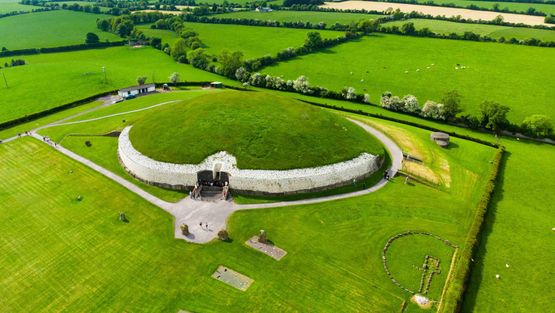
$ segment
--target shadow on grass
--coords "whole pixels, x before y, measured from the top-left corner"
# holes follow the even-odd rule
[[[505,173],[507,162],[510,159],[511,153],[506,150],[501,161],[501,162],[496,185],[490,205],[483,223],[482,230],[478,238],[479,242],[478,249],[474,254],[474,261],[476,262],[471,263],[470,276],[466,282],[466,288],[462,297],[462,304],[460,312],[474,312],[476,301],[480,286],[483,280],[483,274],[484,266],[483,261],[486,254],[488,245],[487,246],[488,239],[492,232],[498,208],[498,204],[503,200],[504,192]]]

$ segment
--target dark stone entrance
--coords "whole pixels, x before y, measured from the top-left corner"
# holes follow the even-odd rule
[[[195,199],[206,201],[211,201],[218,200],[227,199],[228,195],[229,185],[229,174],[225,172],[204,170],[197,172],[197,187],[194,189],[192,194]]]

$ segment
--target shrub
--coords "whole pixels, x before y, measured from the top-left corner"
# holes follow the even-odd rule
[[[553,127],[550,120],[546,115],[534,114],[524,119],[521,128],[528,134],[532,136],[538,137],[542,136],[545,137],[551,135],[553,131]]]
[[[188,236],[190,234],[188,225],[186,224],[182,224],[180,227],[181,231],[184,236]]]
[[[219,231],[217,235],[218,235],[218,238],[222,241],[229,241],[229,236],[228,232],[224,229],[223,229]]]

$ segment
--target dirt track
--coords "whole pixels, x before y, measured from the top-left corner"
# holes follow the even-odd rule
[[[477,20],[493,20],[499,15],[503,16],[505,22],[516,23],[522,23],[530,25],[535,25],[554,26],[544,23],[544,16],[533,16],[529,15],[505,13],[454,8],[397,3],[364,1],[347,1],[343,2],[327,2],[320,7],[339,9],[362,9],[380,11],[384,11],[389,8],[398,9],[407,13],[414,11],[437,16],[447,16],[447,17],[460,15],[463,18]]]

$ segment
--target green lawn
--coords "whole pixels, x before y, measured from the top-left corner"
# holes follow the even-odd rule
[[[150,83],[154,75],[155,82],[166,82],[171,73],[176,72],[180,73],[182,81],[222,81],[227,84],[238,84],[220,76],[196,69],[191,66],[175,63],[171,58],[159,51],[149,47],[141,48],[117,47],[118,48],[98,49],[74,52],[35,55],[21,57],[26,60],[26,65],[1,70],[5,73],[9,86],[7,90],[2,83],[0,90],[0,123],[9,120],[54,107],[100,93],[136,84],[136,77],[143,75],[147,76]],[[106,68],[106,83],[103,76],[102,67]],[[6,62],[9,58],[0,59],[0,63]]]
[[[362,38],[361,40],[340,45],[323,52],[304,56],[263,69],[262,72],[276,76],[281,74],[287,79],[294,79],[300,75],[306,75],[312,85],[322,86],[338,91],[346,86],[354,86],[359,93],[369,92],[372,102],[379,103],[379,96],[386,90],[400,96],[413,93],[420,101],[421,105],[428,99],[440,101],[444,94],[451,90],[457,90],[463,97],[462,104],[466,112],[476,114],[482,101],[487,100],[496,101],[510,107],[509,120],[519,123],[530,114],[544,114],[555,118],[555,107],[552,103],[555,96],[555,88],[550,88],[551,74],[555,69],[555,62],[551,62],[555,57],[555,49],[492,43],[485,43],[412,37],[380,34]],[[465,65],[467,69],[455,70],[457,64]]]
[[[100,31],[96,26],[96,20],[106,18],[106,15],[101,15],[88,13],[63,10],[54,10],[56,11],[40,12],[8,17],[0,19],[0,47],[5,47],[10,50],[14,50],[28,48],[33,48],[52,47],[79,44],[85,43],[85,37],[88,32],[96,33],[100,38],[101,41],[118,41],[123,40],[114,34]]]
[[[446,21],[423,19],[411,19],[403,21],[396,21],[383,24],[385,26],[396,26],[400,27],[407,22],[413,22],[417,30],[424,28],[428,28],[432,31],[439,34],[449,34],[453,33],[462,34],[465,32],[473,32],[483,36],[487,36],[498,39],[498,38],[503,37],[506,39],[515,38],[523,40],[534,38],[544,41],[555,41],[555,31],[539,29],[518,27],[511,27],[495,25],[464,23],[459,23]]]
[[[7,13],[17,11],[24,11],[26,12],[36,8],[40,8],[40,7],[28,5],[23,5],[19,3],[21,1],[17,0],[0,0],[0,14],[5,13]]]
[[[303,311],[307,308],[318,312],[363,311],[371,307],[380,311],[393,312],[410,296],[391,283],[381,267],[381,251],[388,237],[409,229],[429,230],[460,245],[463,241],[483,182],[474,178],[488,171],[494,150],[477,144],[455,139],[456,148],[447,150],[436,147],[436,152],[445,158],[465,176],[453,175],[453,184],[468,191],[464,197],[454,189],[435,189],[419,185],[405,185],[398,179],[376,193],[357,198],[305,206],[240,212],[230,218],[228,227],[233,243],[216,242],[206,245],[194,245],[173,239],[172,221],[169,215],[143,201],[115,183],[59,154],[37,140],[27,138],[0,146],[0,157],[8,164],[0,169],[0,219],[4,226],[0,230],[0,254],[5,256],[0,261],[4,273],[0,297],[4,310],[16,312],[64,311],[73,312],[140,311],[175,312],[180,309],[201,312]],[[243,242],[260,229],[265,229],[273,242],[288,251],[287,256],[279,262],[244,246]],[[247,292],[239,292],[209,277],[219,264],[224,264],[254,279],[254,283]],[[428,143],[428,132],[413,128],[408,129],[420,140]],[[122,210],[129,218],[130,224],[118,222],[117,217]],[[83,201],[75,200],[80,194]],[[402,270],[413,271],[411,266]]]
[[[550,290],[546,288],[546,277],[551,277],[555,262],[552,257],[553,253],[552,228],[555,223],[555,218],[552,213],[555,209],[554,193],[549,192],[553,185],[552,178],[555,174],[551,159],[555,149],[552,145],[535,143],[528,141],[502,137],[500,143],[506,147],[506,156],[500,177],[500,182],[494,195],[493,206],[486,219],[484,235],[476,261],[477,265],[473,272],[467,297],[463,307],[463,312],[527,312],[538,307],[542,312],[552,311],[553,305],[550,299]],[[447,125],[389,111],[375,107],[334,100],[313,98],[288,94],[293,97],[374,113],[401,119],[460,134],[468,135],[492,142],[497,141],[493,135]],[[415,146],[398,142],[405,152]],[[495,279],[496,273],[501,275],[501,281]],[[506,269],[505,264],[511,266]],[[402,138],[407,138],[405,133]]]
[[[283,22],[309,22],[313,24],[317,24],[323,22],[329,27],[336,23],[344,24],[348,24],[352,22],[357,22],[361,20],[372,19],[383,17],[383,15],[356,13],[326,12],[304,11],[281,11],[277,10],[275,11],[263,13],[254,11],[243,11],[221,14],[214,16],[220,18],[231,18],[248,19],[269,20]]]
[[[198,97],[189,102],[178,103],[158,108],[135,123],[130,133],[131,141],[137,150],[152,158],[163,162],[196,164],[200,163],[207,157],[220,151],[226,151],[237,157],[237,167],[245,169],[287,169],[320,166],[352,159],[364,152],[379,154],[383,151],[381,144],[361,128],[348,121],[321,109],[301,102],[264,93],[242,92],[226,92]],[[293,130],[290,125],[296,125]]]
[[[456,0],[431,0],[433,2],[439,4],[453,4],[458,7],[466,7],[470,5],[476,5],[477,7],[491,9],[497,4],[500,9],[508,8],[510,10],[514,12],[525,12],[531,7],[538,11],[550,14],[555,14],[555,5],[551,4],[539,3],[530,3],[508,2],[484,1],[457,0]],[[430,0],[415,0],[419,4],[425,4],[430,1]]]
[[[289,47],[298,47],[303,45],[308,32],[312,30],[266,27],[258,27],[238,25],[191,23],[185,22],[186,28],[197,32],[208,53],[219,55],[222,50],[235,51],[243,51],[245,58],[261,57],[268,54],[273,55],[282,50]],[[138,27],[150,36],[162,37],[169,41],[174,37],[163,30],[151,30],[148,25]],[[342,32],[331,31],[327,30],[321,30],[320,32],[323,38],[334,38],[340,36],[344,36]],[[160,35],[156,34],[160,31]]]

